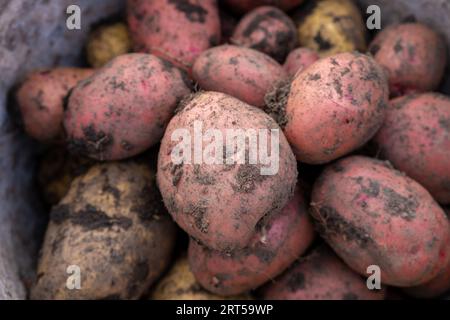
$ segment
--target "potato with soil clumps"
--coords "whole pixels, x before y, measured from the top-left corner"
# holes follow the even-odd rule
[[[223,300],[227,299],[234,300],[248,300],[252,298],[248,295],[232,296],[226,298],[211,293],[202,288],[197,282],[191,270],[186,256],[181,256],[169,271],[157,284],[150,297],[153,300]]]
[[[277,83],[284,80],[287,76],[280,64],[264,53],[252,49],[230,45],[223,45],[208,50],[201,54],[195,62],[192,72],[193,77],[198,83],[202,89],[222,92],[230,95],[256,107],[264,107],[264,97],[274,86]]]
[[[64,118],[64,124],[67,134],[68,147],[72,152],[88,156],[98,160],[118,160],[136,155],[159,142],[178,102],[186,95],[190,93],[189,81],[185,76],[184,72],[174,66],[169,62],[152,55],[135,53],[118,56],[91,76],[78,84],[71,92]]]
[[[263,6],[255,9],[246,14],[240,21],[236,27],[232,36],[231,42],[237,45],[251,48],[262,52],[270,56],[280,63],[283,63],[288,53],[296,47],[298,41],[297,38],[296,26],[289,16],[279,9],[275,7],[267,6]]]
[[[224,3],[232,10],[238,13],[244,13],[252,10],[258,7],[268,5],[277,7],[285,11],[287,11],[301,4],[305,0],[224,0]]]
[[[398,170],[402,171],[425,187],[437,201],[443,204],[450,204],[450,98],[439,93],[424,93],[426,94],[412,95],[398,98],[391,101],[391,105],[388,109],[385,122],[375,137],[374,140],[382,157],[390,161]]]
[[[131,41],[127,25],[121,22],[111,24],[103,25],[95,29],[90,33],[86,48],[87,59],[90,65],[95,68],[99,68],[117,56],[128,53],[131,48]]]
[[[279,213],[293,194],[297,176],[297,168],[295,158],[288,143],[276,122],[261,110],[225,94],[216,92],[200,92],[184,102],[170,122],[162,140],[159,153],[157,179],[165,204],[175,221],[191,236],[211,248],[222,251],[230,251],[247,246],[264,218]]]
[[[289,76],[294,77],[297,72],[301,72],[319,59],[318,53],[315,51],[308,48],[297,48],[289,53],[283,65],[283,67]]]
[[[444,74],[447,59],[445,41],[441,36],[428,26],[418,23],[406,23],[402,24],[389,26],[381,31],[370,44],[369,51],[374,57],[374,59],[388,71],[390,88],[392,96],[398,96],[410,93],[419,92],[431,91],[437,88]]]
[[[191,240],[189,246],[189,261],[193,272],[198,282],[206,289],[217,294],[225,296],[244,293],[256,288],[277,276],[302,255],[314,239],[314,229],[307,211],[307,204],[301,192],[297,187],[294,196],[278,215],[274,215],[260,227],[248,246],[241,250],[231,253],[224,253],[209,249]]]
[[[320,57],[325,57],[339,53],[356,51],[365,52],[366,48],[366,27],[359,10],[352,0],[316,0],[308,2],[294,13],[294,20],[297,24],[298,28],[298,37],[301,46],[309,48],[319,52]]]
[[[158,1],[136,0],[127,0],[127,19],[133,43],[134,51],[151,53],[171,62],[189,72],[197,56],[203,51],[220,43],[221,31],[219,14],[216,0],[162,0]]]
[[[261,293],[262,298],[266,300],[384,300],[386,290],[383,286],[381,290],[369,290],[366,284],[366,280],[352,270],[346,265],[327,247],[322,245],[307,256],[301,259],[279,277],[262,288]]]
[[[93,69],[81,68],[61,67],[59,68],[51,69],[34,72],[28,75],[16,93],[16,98],[24,124],[24,128],[27,134],[33,138],[41,142],[53,142],[63,139],[63,128],[62,123],[64,110],[65,100],[70,90],[80,81],[90,76],[94,71]]]
[[[317,227],[324,238],[340,257],[353,269],[363,275],[367,276],[367,266],[376,265],[380,267],[382,283],[403,287],[410,287],[428,282],[445,268],[449,259],[449,252],[447,246],[450,240],[450,227],[445,213],[423,187],[413,180],[393,168],[386,162],[362,156],[350,156],[328,166],[315,183],[312,194],[311,213],[315,219]]]
[[[311,65],[303,72],[296,74],[290,85],[290,91],[287,97],[287,101],[284,105],[285,97],[280,97],[279,113],[283,114],[286,123],[284,129],[285,134],[291,145],[298,160],[310,164],[322,164],[338,158],[360,147],[370,140],[381,126],[385,116],[385,111],[388,101],[388,84],[384,73],[380,66],[370,57],[359,53],[342,53],[334,56],[322,59]]]
[[[58,147],[47,150],[40,160],[38,168],[37,177],[38,183],[44,199],[47,204],[54,205],[58,203],[67,193],[73,180],[78,176],[83,174],[95,163],[92,159],[70,154],[65,148]]]
[[[130,161],[121,163],[113,162],[94,166],[85,174],[75,179],[68,193],[57,206],[53,207],[40,256],[37,271],[37,281],[31,290],[31,299],[138,299],[162,273],[169,264],[175,241],[176,227],[165,210],[155,184],[155,175],[146,165]],[[77,285],[76,279],[70,282],[70,274],[74,274],[78,270],[81,277],[81,290],[69,290],[65,284]]]

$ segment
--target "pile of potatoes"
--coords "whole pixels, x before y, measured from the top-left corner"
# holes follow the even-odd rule
[[[358,7],[350,0],[247,0],[161,1],[129,0],[123,19],[95,27],[85,47],[87,65],[36,70],[19,83],[15,96],[25,132],[43,146],[37,174],[37,190],[48,207],[49,219],[37,264],[36,279],[29,289],[31,299],[388,299],[392,287],[405,297],[435,298],[450,290],[450,224],[448,218],[450,202],[450,97],[438,92],[447,62],[446,44],[441,36],[427,25],[415,21],[384,27],[371,40]],[[263,130],[278,134],[269,140],[244,140],[244,149],[209,148],[231,129],[240,132]],[[251,149],[277,157],[277,171],[265,175],[263,163],[251,161]],[[374,265],[380,269],[381,287],[370,290],[366,282]],[[188,161],[191,154],[196,158],[196,142],[184,140],[185,136],[194,137],[201,132],[200,161]],[[74,281],[72,270],[78,270],[81,281]],[[214,162],[201,158],[205,154],[213,155]],[[174,161],[177,151],[182,161]],[[179,150],[181,140],[186,148]]]

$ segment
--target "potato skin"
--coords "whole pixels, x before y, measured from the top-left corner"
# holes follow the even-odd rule
[[[263,6],[255,9],[246,14],[239,22],[234,31],[231,42],[237,45],[251,48],[262,52],[270,56],[280,63],[283,63],[288,53],[296,47],[298,40],[296,26],[289,16],[279,9],[272,6]]]
[[[82,68],[61,67],[57,68],[38,71],[29,74],[21,85],[16,93],[16,98],[23,120],[26,133],[36,140],[43,142],[53,142],[62,138],[63,133],[62,124],[64,109],[64,102],[65,98],[71,89],[80,81],[88,77],[93,73],[93,69]]]
[[[68,193],[59,204],[52,209],[49,222],[39,260],[36,283],[31,291],[31,299],[138,299],[164,270],[168,264],[175,241],[176,228],[161,204],[152,171],[145,165],[132,162],[117,163],[117,162],[95,165],[86,174],[75,179]],[[70,290],[66,288],[67,273],[66,268],[70,265],[80,266],[81,278],[81,290]]]
[[[223,45],[208,50],[201,54],[195,62],[192,71],[193,78],[199,84],[202,89],[222,92],[228,94],[256,107],[261,107],[265,105],[264,98],[265,94],[273,88],[274,84],[283,80],[286,78],[286,74],[282,67],[274,60],[268,56],[258,51],[252,49],[230,45]]]
[[[369,290],[366,285],[366,280],[361,277],[347,266],[336,256],[334,252],[323,244],[308,255],[297,262],[274,281],[269,283],[261,289],[261,295],[264,300],[383,300],[386,292],[385,287],[379,290]]]
[[[191,240],[189,244],[189,261],[193,272],[198,282],[206,289],[217,294],[225,296],[243,293],[256,288],[280,274],[299,257],[310,245],[314,237],[314,229],[307,211],[307,204],[300,190],[297,187],[294,196],[279,214],[273,216],[264,227],[256,233],[248,247],[230,254],[211,250]]]
[[[406,23],[402,24],[389,26],[377,34],[377,35],[370,45],[369,52],[373,55],[375,60],[389,72],[389,79],[390,89],[392,96],[397,96],[409,93],[431,91],[437,88],[445,72],[446,58],[446,49],[444,39],[432,29],[424,24],[416,23]]]
[[[226,298],[209,292],[202,288],[197,282],[190,268],[187,256],[184,255],[178,259],[168,272],[157,284],[150,297],[153,300],[228,300],[226,299],[235,300],[248,300],[252,298],[248,295],[231,296]]]
[[[220,43],[221,32],[219,15],[216,0],[164,0],[158,1],[136,0],[127,0],[127,19],[133,41],[134,51],[151,53],[172,62],[177,66],[189,72],[197,56],[203,51]]]
[[[357,53],[342,53],[334,56],[322,59],[310,66],[305,72],[297,73],[292,81],[286,105],[286,118],[287,122],[284,131],[298,160],[310,164],[318,164],[325,163],[338,158],[362,146],[375,134],[382,124],[388,100],[388,84],[384,73],[371,57]]]
[[[95,68],[101,67],[114,58],[120,55],[128,53],[131,49],[131,39],[129,34],[127,24],[120,22],[112,24],[100,26],[90,33],[86,48],[87,60],[90,65]]]
[[[277,7],[285,11],[287,11],[301,4],[305,0],[224,0],[224,3],[232,10],[238,13],[244,13],[252,10],[260,6],[268,5]]]
[[[318,52],[321,57],[325,57],[339,53],[356,51],[365,52],[366,48],[365,32],[366,28],[359,10],[352,0],[315,0],[307,3],[305,7],[300,7],[294,15],[294,20],[297,24],[298,28],[298,36],[301,46],[310,48]]]
[[[302,72],[304,70],[310,65],[317,61],[319,57],[317,52],[311,49],[307,48],[298,48],[291,51],[284,62],[283,67],[289,76],[292,77],[298,72]]]
[[[398,170],[403,171],[409,176],[424,186],[433,196],[439,202],[443,204],[450,204],[450,162],[449,158],[450,142],[450,98],[439,93],[425,93],[402,97],[392,100],[387,112],[386,119],[380,130],[374,138],[381,156],[390,161]]]
[[[446,265],[449,259],[447,245],[450,235],[449,223],[443,211],[426,190],[416,182],[393,168],[386,162],[362,156],[351,156],[338,161],[326,168],[314,185],[312,195],[312,208],[311,212],[322,235],[335,252],[353,269],[363,275],[367,275],[366,268],[370,265],[380,266],[383,283],[403,287],[415,286],[427,282],[437,275]]]
[[[136,155],[158,142],[161,138],[165,128],[177,104],[185,95],[189,94],[190,89],[182,71],[175,67],[169,62],[152,55],[135,53],[118,56],[89,78],[81,82],[72,90],[64,118],[64,124],[67,134],[68,145],[71,151],[100,160],[118,160]]]
[[[190,235],[209,247],[221,251],[231,251],[247,246],[254,234],[256,225],[268,213],[275,214],[281,210],[293,194],[297,175],[296,161],[287,141],[275,121],[262,111],[226,94],[215,92],[200,92],[184,105],[171,120],[163,137],[159,153],[157,179],[166,207],[180,227]],[[208,164],[190,159],[179,164],[172,160],[172,152],[176,152],[180,143],[177,137],[172,142],[172,134],[178,129],[187,130],[193,139],[194,135],[194,121],[201,121],[203,133],[210,129],[220,130],[225,138],[227,129],[258,129],[276,130],[279,134],[279,164],[277,173],[272,175],[261,175],[261,169],[267,166],[260,163],[254,164],[246,163],[236,163],[237,154],[233,154],[226,148],[226,152],[233,163],[221,163]],[[192,156],[195,151],[192,145]],[[221,159],[220,152],[216,154]],[[201,151],[205,153],[206,148]],[[256,148],[260,148],[259,143]]]

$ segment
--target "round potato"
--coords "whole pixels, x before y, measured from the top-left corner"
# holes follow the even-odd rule
[[[294,77],[297,72],[301,72],[307,68],[308,66],[312,64],[319,59],[317,52],[308,48],[297,48],[289,53],[284,63],[283,67],[287,73],[290,77]]]
[[[176,228],[163,206],[155,184],[155,175],[146,165],[133,162],[112,162],[91,167],[88,172],[74,180],[68,193],[57,206],[53,207],[40,256],[37,271],[37,280],[31,290],[31,299],[138,299],[161,274],[169,264],[176,234]],[[79,275],[81,283],[76,280]]]
[[[210,248],[222,251],[230,251],[247,246],[254,235],[258,224],[267,213],[275,214],[281,211],[293,194],[296,183],[297,171],[296,161],[287,141],[275,121],[262,111],[226,94],[215,92],[201,92],[184,102],[170,122],[161,143],[158,161],[158,184],[167,208],[178,225],[190,235]],[[271,154],[266,153],[270,142]]]
[[[381,281],[386,284],[402,287],[416,286],[428,282],[446,267],[449,257],[447,247],[450,235],[450,226],[445,214],[427,191],[419,184],[382,161],[362,156],[350,156],[328,166],[315,183],[312,194],[311,212],[322,235],[338,255],[353,269],[363,275],[367,275],[367,266],[376,265],[381,269]]]
[[[386,120],[374,139],[381,156],[388,160],[397,168],[424,186],[433,196],[439,202],[443,204],[450,204],[450,162],[449,158],[450,142],[450,98],[439,93],[424,93],[426,94],[412,95],[398,98],[391,101],[391,105],[387,112]]]

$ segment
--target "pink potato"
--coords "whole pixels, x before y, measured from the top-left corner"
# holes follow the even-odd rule
[[[366,284],[366,280],[352,270],[337,257],[334,252],[324,245],[316,249],[306,257],[302,258],[280,276],[273,281],[269,283],[261,289],[261,295],[264,300],[383,300],[387,291],[383,285],[380,289],[369,290]]]
[[[269,5],[277,7],[285,11],[288,11],[301,4],[305,0],[224,0],[224,3],[232,10],[238,13],[244,13],[254,9],[260,6]]]
[[[261,6],[247,13],[239,22],[235,29],[230,42],[238,45],[251,48],[265,53],[273,58],[280,63],[283,63],[288,53],[296,47],[297,43],[297,30],[295,24],[289,16],[278,8],[271,6]]]
[[[127,0],[127,19],[135,51],[150,53],[170,61],[179,67],[189,72],[197,56],[203,51],[220,43],[221,30],[219,14],[216,0],[162,0],[158,1],[136,0]]]
[[[65,99],[71,89],[80,81],[88,77],[93,73],[93,69],[72,68],[66,67],[38,71],[34,72],[28,75],[16,93],[16,97],[23,121],[25,130],[31,137],[42,142],[51,142],[63,138],[62,122],[63,118]]]
[[[258,51],[252,49],[230,45],[223,45],[208,50],[201,54],[195,62],[192,71],[193,78],[199,84],[202,89],[222,92],[230,95],[256,107],[261,107],[265,105],[264,97],[267,92],[271,90],[276,83],[286,79],[286,73],[278,63],[268,56]]]
[[[279,214],[272,216],[264,226],[260,228],[251,241],[248,247],[230,254],[224,253],[209,249],[191,240],[189,246],[189,258],[191,269],[199,283],[209,291],[222,295],[231,295],[246,292],[259,286],[278,275],[296,260],[310,245],[314,237],[314,230],[307,211],[307,204],[302,193],[297,187],[294,196]]]
[[[289,76],[293,77],[297,72],[301,72],[320,58],[317,52],[311,49],[302,47],[303,48],[298,48],[290,52],[285,61],[283,67]]]
[[[212,249],[229,252],[246,247],[250,242],[265,216],[279,213],[293,194],[297,176],[297,167],[295,159],[287,141],[275,121],[262,111],[226,94],[215,92],[200,92],[184,102],[170,122],[161,142],[158,161],[157,181],[165,204],[176,223],[192,237]],[[261,157],[265,150],[271,150],[269,158]]]
[[[367,275],[367,266],[374,265],[380,266],[382,283],[401,287],[416,286],[427,282],[440,273],[450,260],[447,248],[450,238],[450,226],[444,212],[425,189],[416,182],[393,168],[386,162],[362,156],[352,156],[340,160],[327,167],[315,183],[312,194],[312,213],[320,233],[337,254],[353,269],[363,275]]]
[[[387,70],[389,74],[389,83],[392,96],[397,96],[415,92],[423,92],[433,90],[437,88],[445,72],[446,58],[446,49],[444,39],[432,29],[424,24],[416,23],[406,23],[387,27],[378,34],[369,46],[369,52],[373,55],[375,60]]]
[[[450,98],[439,93],[426,93],[417,95],[411,95],[394,99],[391,103],[391,107],[387,111],[386,121],[374,139],[382,156],[388,160],[399,170],[403,171],[409,176],[424,186],[433,196],[439,202],[443,204],[450,204]]]
[[[284,128],[284,132],[294,151],[298,160],[310,164],[320,164],[329,162],[351,152],[365,144],[378,130],[383,122],[388,101],[388,87],[385,75],[382,70],[371,57],[357,53],[341,53],[318,61],[309,67],[305,72],[297,73],[291,82],[290,89],[285,107],[286,124]]]
[[[184,73],[169,62],[152,55],[135,53],[120,56],[114,59],[88,78],[78,84],[71,92],[64,118],[64,125],[66,130],[69,149],[73,152],[91,157],[100,160],[114,160],[126,158],[138,154],[156,143],[160,140],[178,102],[186,95],[190,93],[189,83]]]

